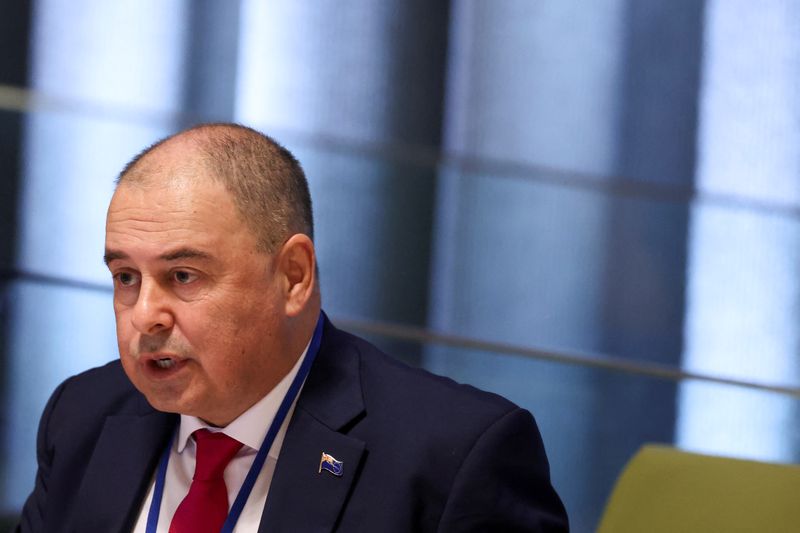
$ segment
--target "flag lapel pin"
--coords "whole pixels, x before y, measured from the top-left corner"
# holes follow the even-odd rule
[[[331,455],[325,452],[322,452],[319,467],[318,473],[320,473],[324,470],[340,478],[343,474],[343,461],[339,461]]]

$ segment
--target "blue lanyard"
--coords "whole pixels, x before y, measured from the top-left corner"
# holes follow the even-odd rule
[[[263,442],[243,483],[224,523],[220,533],[232,533],[238,519],[241,514],[266,459],[273,442],[298,394],[300,389],[308,374],[319,349],[321,342],[323,323],[323,316],[321,312],[306,356],[288,390],[271,424]],[[146,525],[146,533],[156,533],[167,469],[173,438],[169,442],[160,459],[156,477],[154,490]]]

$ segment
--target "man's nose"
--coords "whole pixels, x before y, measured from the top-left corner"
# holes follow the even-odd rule
[[[158,284],[151,280],[147,281],[143,280],[140,289],[137,300],[132,313],[132,324],[141,334],[152,335],[171,328],[174,324],[174,317],[171,310],[169,298]]]

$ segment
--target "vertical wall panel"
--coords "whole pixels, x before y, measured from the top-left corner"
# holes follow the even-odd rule
[[[452,20],[446,134],[448,152],[471,158],[441,178],[437,201],[436,239],[431,311],[433,327],[455,333],[522,345],[609,353],[623,357],[678,365],[682,351],[687,205],[613,185],[654,182],[667,189],[689,190],[693,181],[703,4],[699,2],[609,1],[598,3],[501,1],[456,3]],[[598,414],[575,422],[585,426],[544,436],[552,450],[555,477],[580,530],[590,530],[620,467],[644,439],[671,441],[674,421],[674,388],[620,387],[613,376],[565,371],[549,376],[566,388],[587,391],[573,399],[572,411]],[[441,371],[480,379],[488,373],[506,373],[510,384],[526,365],[507,360],[502,369],[462,361],[434,348],[427,353],[429,365]],[[519,395],[535,412],[544,428],[558,427],[559,410],[547,402],[550,390],[532,387]],[[619,411],[619,421],[609,421],[600,414]],[[624,422],[635,431],[608,430]]]
[[[602,264],[606,261],[603,240],[607,226],[609,197],[559,185],[560,175],[547,168],[603,175],[611,174],[615,163],[619,107],[620,70],[623,65],[621,26],[625,17],[624,2],[612,0],[598,3],[501,1],[455,3],[452,18],[446,124],[446,151],[489,161],[475,168],[455,166],[441,181],[438,189],[434,272],[431,281],[431,323],[435,329],[503,342],[577,349],[593,349],[601,338],[600,321]],[[577,530],[589,530],[601,503],[589,481],[594,466],[585,462],[593,437],[583,422],[569,431],[546,432],[557,425],[558,410],[547,404],[548,389],[533,385],[515,398],[536,413],[550,454],[556,488],[561,492]],[[501,369],[491,369],[492,363],[454,357],[446,350],[433,347],[426,352],[426,364],[435,370],[473,382],[494,371],[513,377],[532,368],[523,361],[507,360]],[[591,374],[556,370],[548,377],[567,389],[592,391]],[[571,410],[586,411],[592,407],[592,392],[572,398]],[[492,162],[531,165],[531,169],[517,173],[494,168]],[[530,384],[542,383],[541,376],[530,376]]]
[[[800,284],[798,280],[798,250],[800,231],[795,214],[781,213],[780,206],[800,207],[800,25],[800,6],[794,2],[775,1],[756,4],[730,0],[710,2],[707,10],[699,148],[698,188],[710,201],[699,203],[692,209],[687,313],[685,367],[692,370],[770,382],[798,385],[800,366],[797,355],[800,344]],[[744,392],[731,391],[723,397],[710,398],[693,383],[682,386],[679,443],[691,449],[788,461],[797,458],[798,450],[785,429],[796,423],[797,414],[787,401],[776,396],[755,401]],[[756,439],[729,439],[730,418],[755,428]],[[751,201],[750,207],[712,202],[721,195]],[[758,206],[763,202],[777,206],[774,211]]]

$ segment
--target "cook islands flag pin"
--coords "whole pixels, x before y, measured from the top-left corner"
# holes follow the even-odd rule
[[[325,452],[322,452],[320,462],[318,473],[320,473],[325,470],[338,477],[342,476],[343,472],[343,462],[336,459],[331,455]]]

